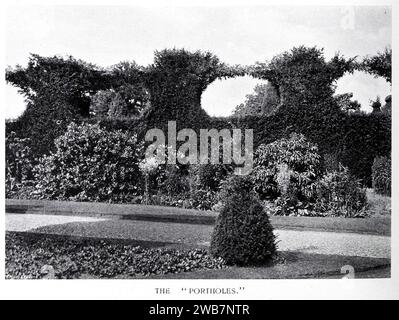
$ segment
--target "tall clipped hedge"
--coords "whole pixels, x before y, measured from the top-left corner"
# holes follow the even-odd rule
[[[109,128],[122,128],[131,134],[137,133],[140,140],[147,129],[156,128],[165,129],[168,120],[176,120],[178,129],[186,127],[194,129],[207,128],[227,129],[231,128],[254,129],[254,146],[273,142],[293,132],[303,133],[310,141],[318,144],[321,155],[333,154],[364,184],[371,186],[371,167],[375,157],[389,155],[391,148],[391,118],[384,114],[349,114],[342,111],[333,97],[335,81],[347,72],[352,72],[357,66],[353,59],[346,59],[338,54],[327,62],[321,49],[301,46],[276,56],[269,62],[256,64],[252,66],[229,66],[223,63],[214,55],[208,52],[192,52],[182,49],[163,50],[155,53],[154,64],[144,68],[132,63],[122,63],[107,71],[74,58],[46,57],[32,55],[26,68],[18,67],[6,71],[6,82],[18,87],[28,100],[27,110],[18,120],[7,124],[7,135],[13,130],[19,138],[31,138],[31,148],[35,158],[54,150],[54,139],[65,132],[67,125],[72,121],[88,121],[90,98],[100,90],[116,90],[127,101],[135,100],[133,108],[139,110],[148,105],[141,119],[128,120],[100,119]],[[255,116],[220,118],[210,118],[201,107],[201,94],[213,80],[245,75],[268,80],[277,90],[282,102],[277,112],[270,116]],[[384,74],[376,73],[384,76],[391,67],[383,61]],[[363,66],[364,71],[373,71]]]
[[[33,101],[29,101],[25,112],[16,120],[6,123],[6,136],[9,136],[13,131],[18,138],[30,139],[29,147],[31,148],[33,157],[38,158],[55,150],[54,140],[59,136],[65,133],[66,129],[70,122],[80,122],[82,118],[71,106],[68,102],[56,99],[47,99],[40,97],[36,97]]]
[[[291,133],[295,132],[303,134],[312,142],[318,144],[320,155],[335,155],[337,161],[348,167],[350,171],[356,178],[360,179],[362,184],[371,187],[372,183],[371,170],[375,156],[388,156],[391,151],[391,116],[384,114],[373,114],[357,113],[349,114],[341,111],[332,100],[314,105],[298,107],[283,104],[275,114],[268,116],[257,116],[218,118],[211,118],[207,126],[219,129],[230,128],[254,129],[254,146],[255,150],[260,144],[268,144],[287,136]]]

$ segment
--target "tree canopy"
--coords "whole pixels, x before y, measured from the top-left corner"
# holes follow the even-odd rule
[[[237,106],[233,112],[233,115],[237,116],[258,115],[268,115],[276,111],[278,107],[279,103],[279,98],[276,89],[269,83],[264,84],[257,84],[254,89],[253,93],[247,95],[245,102]]]

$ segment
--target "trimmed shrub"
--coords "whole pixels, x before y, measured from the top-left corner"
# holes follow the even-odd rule
[[[269,218],[253,191],[253,185],[248,176],[237,176],[233,175],[222,184],[221,197],[223,205],[217,220],[215,228],[212,237],[210,250],[213,256],[223,258],[227,264],[246,265],[254,265],[271,261],[276,252],[276,244],[272,226],[270,223]]]
[[[275,199],[280,195],[285,196],[290,195],[300,200],[306,200],[310,194],[309,186],[315,181],[320,170],[320,159],[317,146],[308,141],[304,135],[293,133],[290,137],[281,139],[267,145],[260,145],[255,152],[254,165],[254,169],[252,173],[255,191],[264,199]]]
[[[387,157],[376,157],[373,164],[372,169],[372,175],[373,187],[376,193],[378,194],[391,196],[391,159]]]
[[[316,201],[315,210],[330,216],[335,216],[354,217],[363,216],[367,205],[367,199],[366,190],[361,187],[360,182],[351,175],[349,173],[347,168],[341,166],[340,170],[326,173],[314,186]]]
[[[39,198],[48,199],[84,201],[99,201],[128,202],[139,193],[141,184],[141,176],[138,165],[142,146],[137,140],[135,136],[131,136],[121,131],[105,131],[98,125],[83,124],[79,125],[72,123],[67,127],[67,132],[55,141],[56,151],[47,156],[43,157],[35,168],[36,187]]]

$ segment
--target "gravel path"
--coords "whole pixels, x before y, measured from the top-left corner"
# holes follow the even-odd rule
[[[391,252],[391,238],[387,236],[365,235],[361,234],[308,231],[276,230],[275,232],[278,237],[279,243],[279,249],[283,251],[299,251],[307,253],[328,254],[336,255],[355,256],[379,258],[390,258]]]
[[[126,220],[111,220],[87,217],[51,215],[25,214],[6,214],[6,231],[31,231],[41,233],[78,236],[87,237],[128,239],[148,241],[169,242],[186,245],[203,246],[209,245],[210,237],[214,226],[176,223],[155,222]],[[279,243],[279,251],[300,251],[306,253],[324,254],[346,256],[353,256],[379,258],[390,258],[391,237],[385,236],[370,235],[360,234],[311,231],[275,230]]]
[[[95,222],[104,221],[107,219],[102,219],[87,217],[69,216],[51,215],[29,214],[6,214],[6,231],[28,231],[37,228],[45,226],[63,224],[73,222]]]

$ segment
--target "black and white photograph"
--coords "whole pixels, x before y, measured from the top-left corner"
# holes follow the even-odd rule
[[[245,281],[255,280],[266,289],[271,280],[285,280],[299,286],[307,281],[360,284],[367,279],[392,281],[394,276],[391,258],[392,215],[396,215],[392,188],[393,134],[392,88],[393,9],[392,4],[350,5],[329,3],[316,5],[232,2],[209,3],[171,1],[149,5],[144,2],[66,3],[9,3],[5,6],[3,111],[4,119],[4,212],[2,216],[4,265],[3,279],[8,286],[26,280],[32,285],[45,286],[55,280],[89,285],[105,280],[115,280],[116,284],[133,284],[135,280],[161,280],[157,286],[139,282],[143,289],[163,297],[172,294],[199,299],[205,295],[244,297],[255,290]],[[197,281],[194,287],[191,280],[206,280],[206,286]],[[234,280],[225,285],[217,285],[222,280]],[[398,297],[399,289],[391,295]]]

